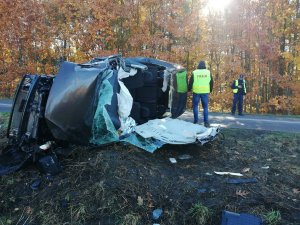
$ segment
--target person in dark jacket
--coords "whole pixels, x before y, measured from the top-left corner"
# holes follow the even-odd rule
[[[243,99],[247,92],[246,87],[246,81],[244,80],[244,76],[242,73],[237,80],[233,81],[231,88],[234,94],[233,98],[233,102],[231,111],[232,115],[235,115],[236,108],[236,104],[238,104],[238,115],[242,116],[243,114]]]
[[[203,116],[204,124],[205,128],[210,126],[208,119],[208,109],[209,97],[209,93],[211,93],[213,89],[213,80],[212,75],[210,71],[206,69],[206,66],[204,61],[200,61],[196,70],[193,71],[190,78],[188,88],[188,90],[193,92],[193,98],[192,102],[194,117],[194,124],[198,123],[198,107],[200,100],[203,108]]]

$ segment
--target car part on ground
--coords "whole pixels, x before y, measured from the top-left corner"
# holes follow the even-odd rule
[[[219,132],[218,128],[208,128],[175,119],[185,111],[187,99],[187,70],[178,65],[155,59],[141,57],[125,59],[117,55],[107,57],[97,58],[83,64],[79,64],[68,62],[62,64],[56,76],[25,75],[20,83],[15,96],[7,133],[12,150],[6,150],[6,156],[13,154],[15,158],[26,160],[15,160],[13,165],[0,162],[0,175],[18,169],[30,158],[39,163],[43,171],[49,170],[52,175],[56,173],[61,169],[55,154],[56,147],[69,145],[67,143],[86,145],[102,145],[120,141],[129,143],[151,152],[165,144],[183,144],[199,142],[203,144],[214,139]],[[142,135],[142,130],[148,130],[150,126],[153,131],[152,135]],[[163,117],[167,112],[170,118],[158,120]],[[178,128],[183,126],[187,128],[180,133]]]

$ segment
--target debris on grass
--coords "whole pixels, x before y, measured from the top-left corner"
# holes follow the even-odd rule
[[[152,218],[155,220],[159,219],[163,212],[163,210],[161,209],[156,209],[154,210],[153,210],[152,214]]]
[[[267,166],[264,166],[260,168],[264,169],[269,169],[271,167]]]
[[[187,160],[192,158],[192,156],[188,154],[182,154],[184,155],[180,155],[177,157],[181,160]]]
[[[200,193],[204,193],[208,190],[205,188],[200,188],[196,190],[198,191],[196,192]]]
[[[256,183],[259,181],[255,178],[240,178],[236,179],[229,179],[228,178],[227,183],[232,184],[239,184],[252,183]]]
[[[261,219],[253,215],[244,213],[240,214],[232,212],[227,211],[223,211],[222,214],[222,221],[221,225],[261,225],[263,224]]]
[[[140,206],[144,205],[143,204],[143,200],[141,196],[138,196],[137,200],[137,204]]]
[[[204,174],[207,176],[212,176],[214,174],[207,172]]]
[[[34,189],[34,191],[39,189],[40,186],[42,181],[41,179],[36,179],[30,186],[33,191]]]
[[[244,173],[246,173],[250,171],[250,168],[245,168],[241,171]]]
[[[240,173],[226,172],[220,172],[214,171],[215,174],[220,175],[225,175],[240,176],[244,176]]]
[[[294,194],[299,194],[300,192],[300,190],[297,188],[293,188],[293,190],[292,190]]]
[[[198,224],[190,213],[191,205],[199,203],[209,208],[211,213],[205,225],[220,225],[222,208],[233,212],[246,212],[262,218],[273,209],[281,212],[281,221],[277,224],[292,225],[299,224],[299,216],[295,208],[299,208],[299,202],[300,170],[298,158],[291,158],[290,154],[300,155],[300,135],[247,130],[225,129],[226,138],[222,151],[216,145],[209,149],[202,147],[190,145],[185,148],[171,146],[167,146],[153,154],[149,154],[131,146],[115,145],[92,148],[76,146],[70,155],[62,160],[61,164],[64,168],[63,172],[55,176],[40,177],[36,170],[30,167],[12,174],[1,177],[0,182],[0,225],[10,223],[15,225],[21,216],[24,207],[30,206],[32,210],[30,217],[32,224],[45,224],[49,225],[64,224],[87,224],[92,225],[103,224],[110,225],[114,224],[137,225],[145,224],[150,225],[156,224],[167,225]],[[253,184],[227,184],[228,179],[256,177],[259,182]],[[227,177],[215,175],[213,170],[241,172],[246,177]],[[29,186],[38,178],[42,178],[42,184],[38,191],[32,191]],[[234,141],[237,138],[243,141],[243,150],[239,156],[230,154],[242,147],[236,145]],[[159,208],[163,209],[163,215],[157,220],[153,220],[152,215],[153,210]],[[290,144],[282,145],[281,151],[274,151],[274,140]],[[188,153],[194,157],[189,160],[180,162],[177,156]],[[272,168],[272,173],[262,169],[268,158],[274,159],[266,164]],[[251,192],[244,197],[235,194],[237,190]],[[175,157],[179,163],[170,165],[169,157]],[[259,142],[249,142],[257,136],[261,138]],[[251,168],[250,172],[242,172],[243,168]],[[271,134],[277,138],[267,139]],[[202,192],[206,189],[205,193],[198,193],[198,189]],[[28,218],[26,213],[24,220]]]
[[[169,158],[169,161],[174,164],[178,162],[177,161],[175,158]]]

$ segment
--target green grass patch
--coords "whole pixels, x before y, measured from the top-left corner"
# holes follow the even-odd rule
[[[211,214],[210,209],[200,203],[195,203],[197,204],[192,204],[194,205],[190,208],[189,213],[190,216],[193,224],[198,225],[204,225],[208,223],[210,219]]]
[[[276,210],[277,211],[274,210],[270,211],[264,214],[263,217],[264,220],[267,225],[276,225],[280,224],[281,220],[281,216],[280,211]]]

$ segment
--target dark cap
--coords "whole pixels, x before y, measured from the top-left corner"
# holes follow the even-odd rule
[[[198,65],[197,69],[206,69],[206,66],[205,61],[200,61]]]
[[[239,77],[239,79],[244,79],[244,74],[240,74]]]

